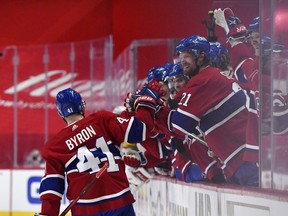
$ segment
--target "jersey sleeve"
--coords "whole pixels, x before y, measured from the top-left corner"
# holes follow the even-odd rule
[[[60,206],[60,202],[63,196],[65,188],[65,180],[64,171],[62,167],[60,162],[53,160],[51,160],[51,155],[50,157],[51,151],[48,149],[44,148],[42,155],[46,162],[45,165],[45,173],[41,181],[39,193],[40,193],[40,198],[42,203],[41,208],[41,214],[48,215],[59,215]]]
[[[140,107],[135,115],[130,115],[122,114],[119,116],[113,113],[105,111],[101,111],[102,121],[100,122],[111,140],[113,144],[119,145],[124,142],[133,143],[140,143],[145,140],[155,135],[155,132],[153,132],[154,124],[154,111]],[[95,113],[95,115],[99,115],[99,113]]]

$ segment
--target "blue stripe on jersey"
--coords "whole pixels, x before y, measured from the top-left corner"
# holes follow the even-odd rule
[[[138,119],[134,117],[134,118],[132,117],[129,122],[129,124],[126,130],[125,139],[124,137],[124,142],[133,143],[139,143],[146,139],[146,126],[143,122]]]
[[[184,133],[196,133],[196,128],[198,124],[198,120],[199,120],[197,117],[190,114],[178,108],[177,111],[176,111],[171,114],[171,120],[173,128],[181,131]]]
[[[159,152],[161,148],[162,153],[163,151],[163,156],[168,157],[169,157],[172,151],[171,147],[169,148],[170,147],[163,145],[165,144],[160,143],[161,147],[160,149],[159,147]]]
[[[56,174],[58,175],[54,174],[56,175],[48,175],[42,179],[39,191],[40,195],[42,193],[44,193],[47,191],[51,191],[48,193],[59,194],[63,195],[65,187],[65,181],[63,176]]]
[[[245,108],[246,102],[246,98],[247,100],[245,93],[242,91],[238,91],[238,92],[234,94],[229,98],[226,97],[224,100],[225,100],[224,104],[222,100],[219,104],[221,105],[218,108],[217,106],[204,116],[202,118],[200,122],[200,128],[203,132],[208,133],[215,129],[216,128],[221,125],[220,122],[224,123],[234,116],[241,110]],[[211,130],[208,132],[206,131]]]
[[[66,168],[65,169],[65,170],[67,173],[72,170],[77,169],[77,166],[76,168],[78,161],[79,163],[79,159],[75,156],[77,155],[75,155],[72,160],[70,159],[69,163],[68,163]]]
[[[72,159],[72,160],[70,159],[69,163],[66,164],[65,172],[66,171],[68,173],[73,170],[78,170],[77,167],[77,163],[79,162],[79,158],[78,160],[77,155],[75,155]],[[99,147],[99,149],[95,148],[89,150],[94,156],[95,158],[99,158],[100,161],[104,161],[103,159],[107,158],[107,154],[103,153]],[[115,145],[111,143],[111,141],[106,142],[108,143],[109,152],[112,153],[114,158],[121,158],[121,155],[119,150]]]
[[[244,72],[243,72],[242,68],[240,68],[235,72],[235,76],[236,75],[238,80],[243,83],[247,83],[248,82]]]

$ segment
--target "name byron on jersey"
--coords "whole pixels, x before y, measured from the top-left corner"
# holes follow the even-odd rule
[[[75,136],[71,137],[65,141],[66,144],[69,150],[72,150],[76,147],[74,146],[78,146],[83,143],[83,144],[88,140],[94,136],[96,136],[96,133],[92,125],[90,125],[85,128],[84,128],[78,133]]]

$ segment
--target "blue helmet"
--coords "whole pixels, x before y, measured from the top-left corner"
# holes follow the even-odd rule
[[[215,67],[218,67],[219,65],[219,60],[220,56],[219,55],[220,51],[219,51],[218,47],[215,42],[210,42],[210,50],[207,55],[207,57],[209,60],[211,65]]]
[[[229,52],[227,48],[225,46],[218,42],[214,42],[218,49],[219,53],[218,52],[219,56],[226,54],[225,55],[229,54]]]
[[[164,81],[164,83],[169,75],[169,74],[172,70],[173,66],[173,64],[165,64],[163,65],[151,68],[148,72],[147,75],[147,81],[150,82],[154,80],[159,81]]]
[[[218,65],[217,67],[223,70],[227,70],[230,63],[230,58],[229,51],[225,46],[218,42],[214,42],[215,46],[216,45],[218,49]]]
[[[82,99],[79,93],[72,89],[72,88],[68,88],[58,92],[58,93],[56,97],[56,105],[59,115],[63,118],[65,118],[73,114],[78,113],[84,115],[85,107],[85,103]]]
[[[179,52],[180,53],[185,51],[192,52],[198,57],[201,52],[203,52],[206,54],[208,53],[210,49],[210,45],[206,38],[203,37],[198,35],[192,35],[192,36],[182,39],[176,47],[176,51],[179,56]]]
[[[260,17],[255,17],[249,25],[248,30],[251,32],[259,32],[260,21]]]
[[[184,73],[183,68],[181,64],[182,63],[178,63],[174,64],[174,65],[170,74],[169,73],[169,77],[182,76],[184,76]]]

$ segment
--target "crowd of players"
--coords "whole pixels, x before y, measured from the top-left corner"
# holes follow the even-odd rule
[[[155,175],[165,175],[187,182],[205,181],[216,182],[226,182],[249,186],[259,186],[259,129],[260,103],[261,105],[262,118],[270,122],[271,68],[271,56],[276,67],[288,60],[281,55],[285,48],[283,44],[275,44],[271,47],[271,39],[268,35],[260,37],[260,17],[253,18],[247,29],[230,8],[214,10],[215,23],[226,32],[228,46],[215,42],[210,42],[203,36],[195,35],[182,39],[176,47],[177,57],[176,62],[154,67],[147,72],[147,83],[157,81],[163,84],[162,88],[164,92],[161,98],[163,103],[155,118],[155,132],[158,136],[157,141],[137,143],[137,147],[127,143],[122,144],[123,158],[126,164],[126,172],[132,189],[136,190]],[[279,89],[273,89],[274,98],[273,102],[275,115],[273,120],[277,122],[284,116],[279,114],[287,109],[287,96]],[[126,102],[126,112],[133,112],[133,103],[138,93],[129,93]],[[260,99],[259,85],[260,59],[261,63],[262,94]],[[278,133],[285,131],[287,127],[279,123]],[[265,134],[265,120],[263,129]]]
[[[176,47],[177,58],[175,62],[153,67],[147,72],[147,81],[144,86],[134,92],[127,94],[124,110],[116,114],[103,110],[85,117],[85,104],[80,94],[71,88],[60,91],[56,97],[56,106],[61,117],[68,125],[45,144],[42,154],[45,164],[45,174],[42,179],[40,189],[40,198],[42,203],[40,215],[59,215],[60,201],[65,191],[65,178],[68,185],[66,195],[69,200],[80,199],[71,207],[72,215],[135,215],[132,204],[134,200],[132,193],[156,175],[162,175],[177,179],[188,183],[202,181],[229,183],[245,186],[259,187],[259,119],[271,120],[270,77],[271,62],[265,58],[275,58],[277,65],[281,64],[284,46],[280,44],[271,45],[271,38],[264,36],[260,38],[259,29],[260,17],[255,17],[247,29],[230,8],[214,10],[215,23],[225,30],[229,48],[217,42],[211,42],[199,35],[193,35],[181,40]],[[279,89],[273,89],[274,94],[273,103],[275,107],[273,121],[281,120],[287,109],[287,96]],[[104,164],[108,164],[107,171],[95,182],[93,174],[98,172]],[[282,126],[275,129],[277,133],[284,133],[288,127]],[[264,82],[260,96],[259,85],[259,78]],[[84,186],[89,184],[89,190],[82,194]],[[260,59],[262,63],[259,71]],[[260,133],[265,133],[265,128]]]

